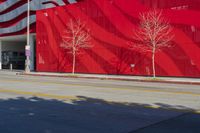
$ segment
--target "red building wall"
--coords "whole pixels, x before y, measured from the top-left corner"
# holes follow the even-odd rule
[[[37,71],[58,72],[71,72],[72,66],[72,56],[60,46],[66,25],[71,18],[78,18],[86,23],[91,32],[92,38],[91,42],[93,46],[91,49],[83,50],[81,54],[77,57],[76,67],[75,72],[80,73],[118,74],[125,75],[152,75],[151,60],[151,54],[143,53],[130,49],[128,42],[132,40],[133,30],[138,24],[139,20],[139,13],[149,10],[151,7],[155,7],[150,4],[151,0],[86,0],[76,4],[44,10],[37,11],[37,24],[36,28],[37,36],[37,52],[36,50],[37,58]],[[160,8],[163,8],[163,14],[171,23],[174,27],[173,31],[175,35],[173,42],[174,46],[172,48],[168,48],[156,54],[156,75],[161,76],[170,76],[193,77],[200,77],[200,12],[197,6],[192,5],[191,1],[185,1],[186,3],[180,5],[178,0],[174,5],[169,5],[169,0],[163,0],[163,4],[156,3],[156,7]],[[130,64],[135,64],[135,68],[131,69]]]

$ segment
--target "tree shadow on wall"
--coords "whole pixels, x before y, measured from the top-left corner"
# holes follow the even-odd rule
[[[120,103],[108,102],[101,99],[97,99],[85,97],[78,97],[79,100],[67,101],[52,100],[34,97],[30,98],[19,97],[14,99],[0,100],[0,132],[3,133],[126,133],[164,120],[182,115],[185,111],[173,111],[168,108],[177,108],[187,110],[192,110],[183,106],[172,106],[164,104],[157,103],[161,108],[149,108],[147,104],[125,103]],[[196,125],[190,121],[189,121],[188,125],[189,124]],[[200,130],[198,127],[198,133]]]

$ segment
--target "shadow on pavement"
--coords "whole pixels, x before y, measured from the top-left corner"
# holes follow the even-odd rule
[[[101,99],[96,99],[85,97],[79,97],[79,100],[70,101],[70,102],[56,100],[52,100],[34,97],[30,98],[19,97],[14,99],[0,100],[0,133],[129,133],[127,132],[134,133],[134,132],[141,133],[167,133],[163,131],[167,131],[170,133],[183,133],[182,126],[184,126],[185,133],[200,133],[200,115],[188,113],[186,110],[192,110],[181,106],[173,106],[157,103],[161,108],[150,108],[145,104],[135,104],[107,102]],[[172,110],[168,108],[177,108],[182,109],[180,110]],[[183,109],[185,111],[180,111]]]

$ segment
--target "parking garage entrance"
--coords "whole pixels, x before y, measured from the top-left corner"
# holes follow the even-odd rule
[[[0,40],[0,52],[1,58],[0,62],[1,67],[0,68],[3,69],[7,69],[14,70],[12,69],[19,70],[24,70],[25,68],[26,55],[25,52],[26,41],[26,37],[24,34],[23,36],[19,36],[5,37],[1,37]]]

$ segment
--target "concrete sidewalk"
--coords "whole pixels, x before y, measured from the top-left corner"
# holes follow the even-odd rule
[[[133,76],[125,75],[127,76],[117,75],[112,75],[94,74],[74,74],[74,75],[70,73],[58,73],[40,72],[31,72],[27,73],[23,72],[16,72],[17,75],[22,75],[39,76],[57,77],[74,78],[84,78],[93,79],[110,80],[119,80],[130,81],[147,82],[151,82],[166,83],[183,84],[189,84],[200,85],[200,78],[189,78],[171,77],[158,77],[155,79],[151,78],[153,77],[139,76]]]

